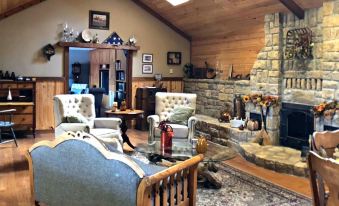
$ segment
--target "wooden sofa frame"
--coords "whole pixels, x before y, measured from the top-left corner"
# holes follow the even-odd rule
[[[146,206],[155,205],[153,206],[167,205],[168,202],[170,206],[176,205],[181,206],[191,205],[192,206],[196,205],[197,177],[197,165],[203,160],[204,156],[200,154],[153,175],[149,176],[145,176],[143,171],[138,167],[128,162],[124,162],[134,169],[141,179],[141,180],[137,189],[137,206]],[[52,148],[56,147],[60,143],[68,139],[75,139],[66,136],[64,137],[59,137],[54,141],[42,141],[32,146],[26,154],[29,165],[30,187],[31,185],[32,202],[34,201],[36,206],[40,204],[35,200],[34,189],[34,178],[32,158],[30,154],[36,147],[45,146]],[[99,145],[93,145],[99,150],[106,159],[115,159],[113,154],[102,147],[96,147]]]

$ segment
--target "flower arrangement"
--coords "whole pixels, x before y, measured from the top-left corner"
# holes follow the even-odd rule
[[[273,106],[278,104],[279,97],[270,95],[254,94],[250,94],[252,95],[244,95],[242,98],[243,102],[246,103],[250,102],[254,104],[255,105],[259,104],[260,105],[264,107],[268,107],[273,105]]]
[[[331,101],[333,102],[327,102],[329,103],[324,102],[317,105],[313,107],[313,112],[316,118],[317,117],[324,115],[326,117],[333,117],[334,114],[337,109],[339,110],[339,105],[337,101],[335,100]]]

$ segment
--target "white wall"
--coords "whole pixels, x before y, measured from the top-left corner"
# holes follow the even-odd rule
[[[93,34],[98,33],[101,42],[114,31],[118,33],[123,40],[127,40],[131,35],[135,35],[138,41],[137,45],[142,48],[133,56],[133,77],[154,76],[142,74],[142,53],[153,53],[153,67],[154,73],[161,73],[165,76],[178,77],[182,77],[182,68],[185,63],[189,62],[190,50],[190,43],[181,36],[129,0],[48,0],[0,21],[0,70],[8,70],[24,76],[52,76],[59,77],[63,75],[63,49],[58,46],[56,55],[52,57],[50,62],[46,61],[42,55],[41,48],[48,43],[56,44],[59,40],[59,33],[62,29],[62,25],[65,21],[76,30],[80,31],[88,27],[89,10],[105,11],[110,12],[110,30],[92,30]],[[168,51],[178,51],[182,52],[182,65],[176,66],[168,66],[166,60]],[[173,74],[169,74],[169,68],[173,68]]]

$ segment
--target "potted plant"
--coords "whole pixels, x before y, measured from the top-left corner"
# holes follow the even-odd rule
[[[186,78],[192,78],[194,65],[190,63],[188,63],[184,65],[183,70],[185,74]]]

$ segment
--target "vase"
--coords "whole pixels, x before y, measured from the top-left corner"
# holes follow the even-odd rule
[[[121,102],[120,111],[126,111],[127,109],[127,104],[125,100],[124,100]]]
[[[205,137],[201,136],[200,136],[197,141],[196,148],[197,153],[202,154],[204,154],[207,150],[207,141]]]
[[[8,93],[7,100],[10,101],[12,100],[12,97],[10,88],[8,88]]]

